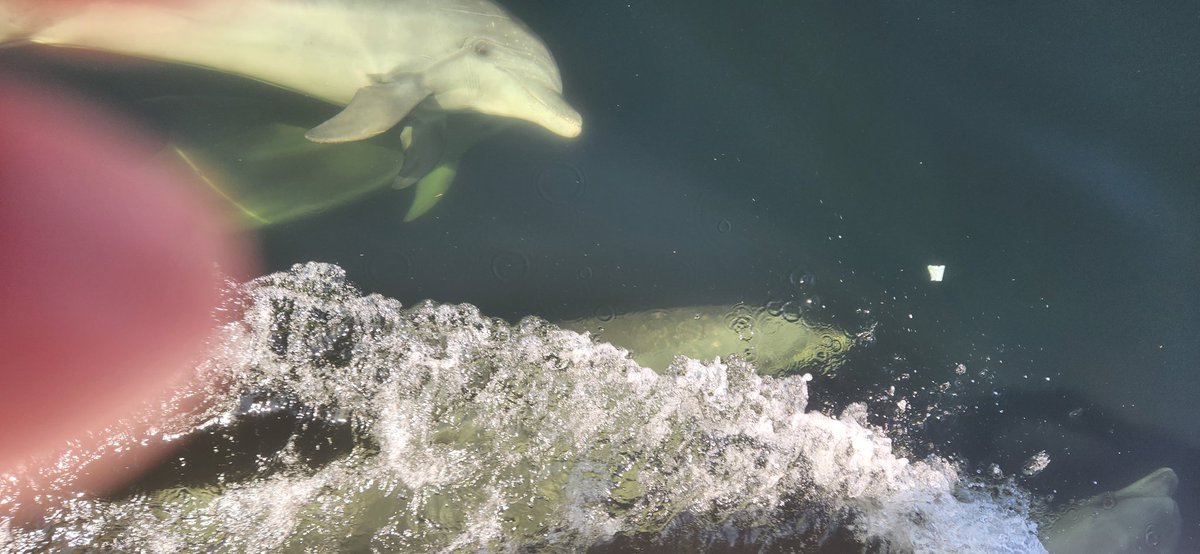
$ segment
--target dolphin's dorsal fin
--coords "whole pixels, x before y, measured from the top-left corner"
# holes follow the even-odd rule
[[[385,132],[407,116],[431,92],[422,86],[416,78],[409,77],[390,83],[367,86],[359,89],[350,102],[343,110],[332,118],[308,131],[305,135],[309,140],[320,143],[334,143],[347,142],[365,139]]]

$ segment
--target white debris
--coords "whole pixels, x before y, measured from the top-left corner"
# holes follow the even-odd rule
[[[1023,474],[1031,477],[1037,475],[1045,469],[1051,461],[1046,451],[1042,450],[1030,457],[1025,463],[1022,469]]]
[[[943,276],[945,271],[945,265],[928,265],[927,269],[929,273],[930,279],[933,282],[939,282],[943,280]]]

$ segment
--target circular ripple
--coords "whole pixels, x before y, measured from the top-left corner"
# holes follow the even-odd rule
[[[787,302],[780,300],[769,300],[765,306],[766,313],[773,317],[781,317],[784,311],[784,307]]]
[[[491,269],[493,276],[498,280],[505,283],[518,281],[526,277],[529,271],[530,262],[527,256],[520,252],[514,251],[508,251],[495,255],[492,260]]]
[[[608,322],[613,320],[615,316],[615,312],[612,307],[605,305],[601,305],[594,310],[593,314],[595,318],[602,322]]]
[[[780,314],[783,319],[791,323],[796,323],[800,321],[803,309],[801,304],[796,302],[790,301],[783,303],[780,309],[781,314]]]
[[[744,341],[750,341],[754,336],[755,330],[757,326],[758,312],[743,303],[739,303],[723,316],[726,327],[738,334],[739,338]]]
[[[826,333],[821,336],[821,346],[824,351],[832,355],[839,355],[847,350],[847,345],[845,340],[832,334]]]
[[[539,196],[551,204],[564,205],[582,197],[586,186],[582,173],[576,166],[563,162],[557,162],[542,170],[537,179],[537,188]]]

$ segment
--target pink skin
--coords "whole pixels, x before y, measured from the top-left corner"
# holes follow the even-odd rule
[[[0,255],[0,446],[0,475],[38,455],[55,452],[67,441],[104,428],[187,375],[212,330],[222,277],[243,278],[252,266],[250,250],[222,225],[219,207],[182,173],[150,160],[158,145],[79,100],[0,76]],[[104,487],[129,476],[129,459],[90,467],[88,487]]]

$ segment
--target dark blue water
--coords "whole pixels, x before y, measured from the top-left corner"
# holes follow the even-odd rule
[[[424,298],[476,304],[485,313],[515,319],[531,313],[554,319],[611,310],[783,299],[814,299],[813,316],[876,335],[836,376],[816,378],[813,403],[834,411],[851,401],[871,401],[873,417],[913,453],[959,456],[970,469],[997,465],[1010,475],[1034,452],[1045,449],[1053,462],[1023,485],[1063,500],[1121,486],[1160,466],[1179,472],[1185,552],[1200,549],[1200,414],[1200,287],[1200,6],[1182,2],[1145,6],[1116,2],[1006,3],[983,5],[937,2],[858,5],[839,2],[663,2],[510,1],[504,3],[543,38],[561,66],[566,97],[584,116],[584,134],[568,142],[524,126],[483,141],[463,159],[455,186],[427,217],[401,223],[411,192],[387,190],[359,203],[262,231],[261,240],[271,271],[309,260],[336,262],[362,287],[410,303]],[[926,264],[946,264],[945,282],[930,283]],[[890,386],[916,405],[896,415]]]

